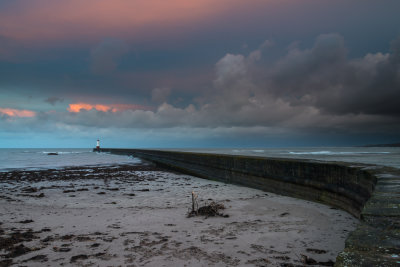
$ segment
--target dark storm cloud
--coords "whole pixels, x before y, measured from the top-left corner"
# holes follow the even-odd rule
[[[201,105],[189,105],[185,108],[177,108],[169,104],[163,104],[153,115],[163,121],[163,127],[181,125],[196,127],[252,127],[256,126],[314,130],[335,129],[342,131],[398,131],[400,90],[399,83],[399,56],[398,41],[393,41],[390,53],[383,53],[368,54],[361,58],[348,59],[344,38],[337,34],[325,34],[318,37],[311,49],[291,48],[285,56],[272,65],[263,65],[260,61],[262,54],[268,53],[268,47],[261,46],[247,56],[228,54],[216,63],[215,72],[214,88],[207,93]]]
[[[384,54],[380,53],[368,54],[361,58],[353,59],[348,59],[343,39],[340,35],[333,34],[319,36],[311,49],[302,50],[294,48],[289,51],[287,56],[280,60],[271,71],[271,74],[265,82],[269,86],[265,88],[277,97],[281,98],[293,105],[314,106],[322,111],[334,114],[364,114],[396,116],[400,115],[400,107],[398,99],[400,99],[400,38],[393,42],[390,53]]]

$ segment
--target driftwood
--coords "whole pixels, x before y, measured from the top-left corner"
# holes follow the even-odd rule
[[[191,213],[197,213],[198,207],[197,196],[198,198],[197,194],[195,194],[194,190],[192,193],[192,208]]]
[[[192,193],[192,208],[189,212],[187,216],[188,217],[198,216],[199,215],[209,217],[214,216],[229,217],[229,215],[225,215],[219,212],[220,210],[225,209],[225,206],[221,203],[217,203],[213,201],[199,208],[198,206],[198,202],[197,201],[198,195],[193,192]]]
[[[211,202],[210,204],[203,206],[198,209],[198,214],[200,215],[204,215],[208,217],[211,216],[224,216],[223,214],[218,211],[225,208],[225,206],[223,204],[214,202]]]

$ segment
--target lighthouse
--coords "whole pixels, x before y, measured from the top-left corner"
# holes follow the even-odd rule
[[[100,149],[100,141],[101,140],[97,139],[96,148],[96,149],[99,153]]]

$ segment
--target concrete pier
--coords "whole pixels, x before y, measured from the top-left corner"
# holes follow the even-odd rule
[[[134,149],[112,149],[102,148],[102,152],[135,156],[179,171],[203,178],[237,184],[293,197],[300,198],[322,203],[340,208],[361,219],[361,223],[355,231],[347,238],[344,251],[339,254],[335,266],[400,266],[400,169],[362,164],[339,163],[304,160],[270,158],[171,151]]]

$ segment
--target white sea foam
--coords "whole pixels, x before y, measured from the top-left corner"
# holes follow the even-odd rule
[[[190,149],[182,149],[182,151],[187,151],[207,153],[228,154],[263,157],[276,158],[286,158],[307,159],[327,161],[341,161],[357,163],[364,163],[369,164],[391,166],[391,167],[400,168],[400,148],[394,147],[339,147],[313,148],[309,147],[299,148],[268,148],[260,147],[258,148],[253,148],[249,149],[241,148],[231,148],[207,150],[203,149],[202,150]]]
[[[39,153],[46,154],[52,153],[63,154],[79,154],[86,153],[90,153],[93,151],[42,151],[38,152],[35,153]]]
[[[343,152],[344,151],[340,152],[324,151],[302,152],[296,152],[291,151],[287,152],[290,154],[297,155],[348,155],[367,154],[389,154],[392,152],[374,152],[370,151],[364,152],[347,152],[349,151]],[[287,153],[282,153],[282,154],[286,154]]]

